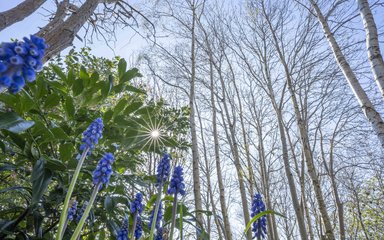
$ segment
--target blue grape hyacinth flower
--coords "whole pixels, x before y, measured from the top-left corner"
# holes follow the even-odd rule
[[[47,46],[44,39],[33,35],[28,38],[24,37],[23,41],[13,42],[4,42],[0,44],[0,89],[7,88],[10,93],[14,94],[20,91],[24,86],[26,82],[33,82],[36,78],[36,73],[42,70],[42,63]]]
[[[100,185],[99,191],[101,189],[103,185],[108,185],[110,177],[111,176],[113,171],[111,166],[114,161],[114,157],[112,153],[106,153],[99,161],[97,165],[95,170],[93,172],[93,183],[96,187],[99,183]]]
[[[266,218],[267,217],[263,216],[262,217],[255,221],[252,225],[252,231],[254,235],[253,238],[264,238],[267,232],[266,223]],[[251,210],[251,217],[253,217],[262,212],[266,210],[265,205],[260,194],[256,193],[253,198]]]
[[[155,226],[157,230],[158,229],[160,228],[160,224],[162,219],[162,203],[160,202],[159,208],[157,216],[156,222]],[[149,219],[148,227],[150,230],[153,222],[153,220],[156,206],[156,204],[153,208],[151,215]]]
[[[135,198],[133,202],[130,205],[130,211],[132,214],[136,214],[136,213],[140,214],[143,210],[143,206],[142,202],[143,200],[143,196],[141,192],[137,193]]]
[[[137,222],[137,223],[134,234],[135,235],[135,239],[140,239],[141,236],[143,232],[142,223],[141,217],[139,216],[138,215]]]
[[[122,225],[119,231],[117,236],[117,240],[128,240],[128,217],[125,217]]]
[[[81,147],[80,145],[80,150],[83,151],[87,149],[88,149],[87,155],[91,155],[91,151],[102,137],[103,127],[104,127],[103,122],[101,118],[97,118],[97,119],[93,121],[90,125],[83,133],[83,137]]]
[[[165,153],[159,163],[157,169],[157,185],[160,186],[161,186],[168,180],[170,173],[171,168],[170,163],[171,156],[167,153]]]
[[[69,210],[68,211],[68,218],[67,216],[68,221],[72,221],[73,220],[77,210],[77,204],[78,204],[76,200],[75,199],[72,203],[72,204]]]
[[[88,202],[87,200],[86,203],[85,201],[81,209],[77,212],[76,221],[77,222],[79,222],[81,219],[86,208],[87,208]]]
[[[163,240],[163,228],[159,228],[157,229],[157,233],[155,239],[156,240]]]
[[[176,166],[173,173],[172,178],[170,182],[168,190],[168,194],[175,194],[175,195],[179,193],[183,196],[185,195],[185,187],[183,175],[183,168],[180,166]]]

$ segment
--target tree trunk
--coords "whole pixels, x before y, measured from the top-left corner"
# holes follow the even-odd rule
[[[189,98],[190,114],[189,121],[190,119],[191,136],[192,146],[193,180],[193,186],[195,207],[196,213],[197,223],[201,229],[203,226],[202,205],[201,189],[200,176],[200,159],[198,149],[198,142],[196,130],[195,115],[195,107],[194,103],[195,99],[195,86],[196,74],[195,43],[195,24],[196,20],[195,5],[192,5],[192,14],[193,14],[192,18],[191,35],[191,74],[190,87]]]
[[[316,2],[314,0],[310,0],[311,3],[317,15],[319,21],[323,29],[325,35],[328,41],[337,62],[344,75],[355,95],[366,117],[371,124],[379,139],[381,143],[382,147],[384,147],[384,123],[382,118],[379,113],[375,108],[362,87],[347,61],[333,35],[325,18]]]
[[[207,186],[208,190],[207,193],[208,197],[207,202],[208,202],[207,206],[208,205],[210,200],[212,207],[212,211],[214,219],[217,229],[219,237],[220,240],[224,239],[223,238],[222,233],[223,231],[221,223],[220,225],[220,221],[218,218],[217,210],[214,198],[213,197],[214,195],[212,189],[211,177],[210,173],[212,172],[210,168],[209,167],[207,152],[204,135],[202,125],[201,117],[199,113],[199,111],[197,111],[197,113],[200,125],[200,133],[202,141],[203,148],[204,154],[205,167],[206,171],[205,173],[207,180]],[[208,227],[208,235],[211,236],[211,231],[210,222],[209,220],[207,221]]]
[[[368,57],[374,77],[376,83],[380,90],[383,97],[384,97],[384,62],[380,50],[378,34],[376,24],[373,17],[369,4],[367,0],[358,0],[359,10],[360,8],[360,14],[364,24],[364,28],[366,33],[366,42]]]
[[[226,206],[225,189],[223,181],[221,162],[220,161],[219,144],[217,126],[217,117],[215,97],[214,89],[215,85],[214,84],[212,55],[210,52],[209,56],[210,62],[210,92],[212,111],[212,122],[213,132],[214,144],[215,160],[216,166],[217,178],[219,189],[219,197],[220,203],[224,224],[224,230],[226,240],[232,240],[232,233],[228,215],[227,207]]]
[[[6,28],[18,22],[23,20],[37,10],[40,6],[46,2],[46,0],[25,0],[15,7],[7,11],[3,12],[0,13],[0,32]]]
[[[225,130],[230,147],[234,162],[238,179],[240,194],[242,205],[245,225],[250,222],[250,214],[248,205],[248,201],[246,192],[243,169],[241,165],[239,152],[238,149],[238,145],[236,137],[236,133],[235,129],[234,122],[231,121],[226,99],[225,84],[223,80],[223,77],[220,72],[220,79],[222,90],[222,101],[224,109],[223,118],[224,126],[225,124],[224,113],[227,120],[229,127],[225,126]],[[251,229],[246,233],[247,240],[251,240],[252,236]],[[227,130],[227,129],[229,129],[229,134]],[[232,117],[235,119],[235,116]]]
[[[62,23],[44,35],[45,40],[48,45],[48,48],[45,55],[45,59],[48,60],[59,53],[63,50],[71,45],[76,35],[81,28],[93,13],[99,4],[99,0],[87,0],[81,7],[66,20]]]

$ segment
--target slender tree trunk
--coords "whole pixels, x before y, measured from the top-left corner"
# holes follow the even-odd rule
[[[268,175],[267,171],[265,155],[265,151],[263,139],[263,132],[261,124],[260,124],[256,118],[257,124],[258,146],[259,158],[260,164],[260,168],[261,176],[263,187],[264,192],[263,193],[265,197],[266,201],[267,209],[272,209],[272,205],[270,197],[270,193]],[[271,240],[279,240],[276,223],[274,215],[267,215],[269,234]]]
[[[300,210],[302,211],[302,215],[307,219],[307,224],[309,236],[309,239],[315,240],[314,235],[312,229],[312,222],[309,213],[309,211],[306,199],[305,188],[305,164],[304,155],[302,151],[302,161],[301,168],[299,168],[299,165],[298,160],[295,154],[294,145],[289,134],[289,130],[288,127],[285,127],[287,138],[291,151],[292,158],[295,164],[296,171],[299,177],[300,186],[301,194],[301,203],[302,208]]]
[[[272,36],[276,50],[279,56],[280,61],[283,66],[285,72],[287,85],[290,93],[292,102],[294,109],[296,120],[299,130],[300,137],[309,175],[311,179],[314,190],[318,204],[321,215],[323,219],[326,232],[327,239],[330,240],[336,239],[335,238],[331,222],[329,217],[324,199],[322,190],[313,159],[312,153],[310,147],[308,134],[305,123],[301,115],[298,102],[296,98],[296,94],[294,90],[290,72],[286,61],[278,43],[278,39],[275,32],[270,20],[265,11],[264,3],[263,5],[263,10],[264,14],[269,26]]]
[[[211,177],[210,172],[211,174],[211,170],[209,167],[209,163],[207,153],[206,145],[203,131],[201,118],[198,110],[197,112],[200,125],[200,133],[202,141],[203,148],[204,154],[205,167],[206,171],[205,173],[207,180],[207,186],[208,190],[207,193],[208,197],[207,202],[211,201],[213,217],[216,225],[219,237],[220,240],[223,239],[222,228],[222,224],[221,226],[220,221],[218,218],[217,210],[212,189]],[[208,228],[208,235],[211,236],[211,226],[209,218],[207,222]]]
[[[200,182],[200,159],[198,149],[198,142],[196,130],[195,115],[195,107],[194,103],[195,99],[195,90],[196,70],[195,47],[195,24],[196,20],[195,5],[193,4],[192,8],[192,13],[191,40],[191,71],[190,90],[189,95],[190,117],[189,116],[191,132],[192,148],[193,182],[194,200],[195,206],[195,210],[200,211],[202,210],[201,183]],[[203,228],[203,217],[201,212],[196,212],[196,217],[199,227]]]
[[[316,2],[314,0],[310,0],[311,3],[317,15],[319,21],[323,29],[325,35],[328,41],[337,62],[344,75],[355,95],[366,117],[371,124],[379,139],[381,143],[382,147],[384,147],[384,123],[382,118],[378,111],[377,111],[368,97],[366,93],[360,84],[355,74],[352,70],[341,50],[333,35],[325,18]]]
[[[231,150],[234,160],[234,162],[238,179],[239,187],[241,198],[242,205],[245,225],[250,221],[250,214],[248,204],[248,200],[246,192],[243,169],[241,165],[240,158],[236,136],[235,127],[234,121],[231,121],[227,104],[224,90],[225,86],[222,77],[220,77],[221,85],[222,83],[223,104],[225,115],[227,119],[229,126],[228,125],[229,130],[229,134],[227,134],[227,138],[228,138]],[[250,240],[252,239],[252,235],[250,229],[247,233],[247,239]]]
[[[321,153],[325,167],[326,170],[329,176],[331,181],[331,185],[333,193],[335,200],[338,218],[340,235],[340,240],[345,240],[346,236],[345,230],[344,217],[343,204],[340,198],[336,181],[334,167],[334,158],[333,154],[334,148],[334,136],[331,140],[330,143],[329,162],[329,166],[327,163],[325,155],[323,148],[323,138],[322,135],[320,139]]]
[[[219,144],[217,126],[217,117],[215,97],[214,88],[215,90],[215,84],[213,73],[213,63],[212,54],[209,54],[210,62],[210,92],[212,111],[212,122],[213,132],[214,144],[215,160],[216,166],[217,178],[219,189],[219,197],[221,208],[224,224],[225,240],[232,240],[232,234],[231,227],[228,215],[227,207],[226,206],[225,189],[223,181],[222,170],[219,149]]]
[[[368,2],[367,0],[358,0],[359,10],[360,8],[360,14],[364,24],[364,28],[366,33],[366,42],[368,57],[374,77],[376,83],[380,90],[383,97],[384,97],[384,63],[383,58],[381,54],[379,43],[378,33],[375,21]]]
[[[18,22],[23,20],[37,10],[40,6],[46,2],[46,0],[25,0],[15,7],[7,11],[3,12],[0,13],[0,32],[6,28]]]

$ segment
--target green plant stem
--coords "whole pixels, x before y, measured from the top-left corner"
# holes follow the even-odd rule
[[[85,159],[90,148],[86,148],[83,152],[79,161],[76,168],[75,172],[73,176],[69,187],[66,195],[63,207],[61,214],[60,219],[58,230],[56,237],[56,240],[61,240],[63,235],[65,220],[66,222],[68,212],[69,202],[72,194],[78,177],[82,166]]]
[[[178,194],[176,192],[175,194],[173,203],[172,214],[171,223],[170,238],[168,239],[173,239],[174,230],[176,221],[177,205],[177,198]]]
[[[140,213],[136,212],[134,216],[134,219],[132,227],[132,232],[131,239],[134,239],[134,236],[137,223],[138,215]]]
[[[90,211],[96,198],[97,194],[102,183],[101,182],[96,185],[95,185],[88,205],[83,214],[81,219],[78,224],[70,240],[77,240],[80,235],[82,229],[85,222],[88,217]]]
[[[62,239],[65,233],[66,229],[68,225],[68,217],[67,220],[65,222],[62,233],[61,234],[60,239]]]
[[[180,236],[180,240],[183,240],[183,209],[181,206],[179,216],[179,222]]]
[[[160,207],[161,195],[161,191],[162,187],[161,184],[158,188],[158,194],[156,202],[154,216],[152,220],[152,223],[150,231],[150,236],[149,240],[153,240],[154,238],[154,231],[156,227],[158,212]]]

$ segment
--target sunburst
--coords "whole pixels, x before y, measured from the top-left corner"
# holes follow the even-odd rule
[[[165,141],[166,133],[165,128],[162,117],[158,120],[149,114],[148,109],[147,112],[148,120],[144,120],[144,123],[140,123],[136,121],[135,122],[142,127],[138,129],[139,135],[138,133],[137,137],[142,138],[137,144],[143,144],[141,148],[142,151],[145,147],[147,147],[151,150],[153,146],[153,150],[156,151],[156,148],[165,145]]]

